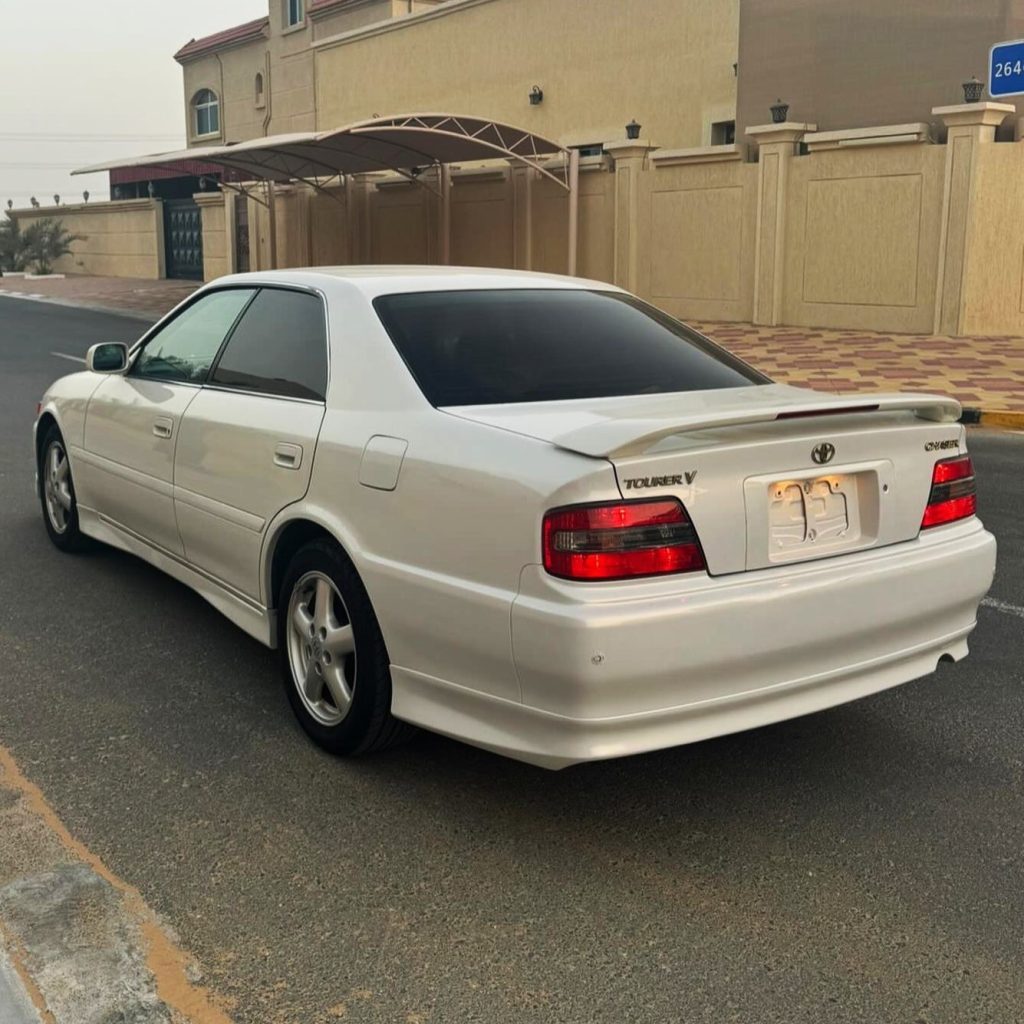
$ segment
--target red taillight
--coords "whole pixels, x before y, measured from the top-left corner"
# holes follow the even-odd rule
[[[543,558],[545,569],[553,575],[569,579],[591,581],[624,579],[705,570],[706,564],[695,531],[681,504],[676,499],[576,506],[553,510],[545,515],[543,526]]]
[[[968,518],[976,514],[976,488],[973,466],[969,456],[961,456],[939,462],[934,466],[931,491],[922,522],[922,530]]]

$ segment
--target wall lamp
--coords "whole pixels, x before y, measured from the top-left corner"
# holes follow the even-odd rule
[[[627,139],[634,140],[639,139],[642,125],[633,118],[625,127]]]
[[[538,85],[534,85],[528,95],[530,104],[535,106],[542,104],[544,97],[544,92]]]

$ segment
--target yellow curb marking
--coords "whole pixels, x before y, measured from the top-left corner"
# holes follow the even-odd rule
[[[1008,429],[1024,429],[1024,412],[1008,411],[981,411],[979,425],[989,427],[1000,427]]]
[[[233,1024],[225,1011],[230,1005],[228,1001],[214,995],[207,989],[193,985],[188,979],[187,969],[190,962],[188,955],[171,941],[138,889],[116,876],[82,843],[74,838],[49,804],[40,789],[23,775],[9,751],[0,746],[0,783],[21,795],[29,806],[70,854],[86,864],[124,897],[126,908],[137,921],[146,945],[146,963],[155,980],[158,997],[168,1006],[195,1024]],[[29,993],[42,998],[34,984],[29,980]],[[23,975],[15,959],[16,969]]]

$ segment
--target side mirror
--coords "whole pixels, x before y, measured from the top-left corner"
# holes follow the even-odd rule
[[[100,343],[90,347],[86,355],[86,365],[88,370],[99,373],[110,374],[122,373],[128,366],[128,351],[127,346],[121,343]]]

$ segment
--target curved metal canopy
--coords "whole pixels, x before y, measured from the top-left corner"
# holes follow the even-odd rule
[[[553,157],[569,154],[561,145],[526,130],[477,117],[443,114],[416,114],[376,118],[329,131],[285,134],[259,138],[231,145],[199,147],[95,165],[74,170],[72,175],[146,166],[191,173],[183,166],[198,161],[223,167],[258,180],[282,183],[294,180],[311,180],[386,170],[408,173],[427,166],[501,158],[522,162],[565,187],[569,186],[567,170],[544,165]]]
[[[442,261],[448,263],[451,249],[451,164],[501,158],[523,164],[567,190],[569,197],[568,230],[568,273],[575,273],[577,254],[579,153],[526,130],[476,116],[424,113],[373,118],[334,130],[262,137],[231,145],[200,147],[145,156],[77,169],[72,175],[135,168],[152,168],[192,177],[197,163],[225,169],[220,187],[242,192],[261,202],[271,211],[268,230],[272,267],[277,265],[277,220],[274,211],[274,184],[298,180],[324,192],[324,179],[384,171],[395,172],[426,185],[419,173],[432,166],[438,170],[442,217]],[[266,202],[232,182],[263,182],[266,190]]]

